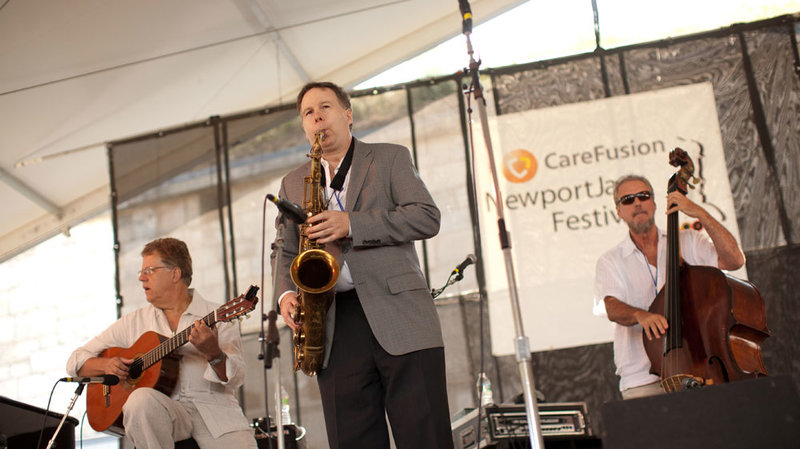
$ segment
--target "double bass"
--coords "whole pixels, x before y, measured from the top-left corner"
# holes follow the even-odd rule
[[[751,283],[731,276],[714,267],[690,265],[681,259],[679,240],[678,211],[668,215],[667,232],[667,272],[665,285],[655,298],[649,309],[651,313],[663,314],[667,320],[668,326],[666,333],[657,339],[649,340],[643,335],[645,350],[651,363],[651,373],[660,377],[663,389],[668,393],[701,386],[755,378],[768,375],[761,356],[761,343],[771,335],[767,327],[764,301],[755,286]],[[668,192],[677,191],[686,195],[689,179],[693,178],[694,166],[688,154],[679,147],[670,152],[670,164],[680,169],[669,179]]]

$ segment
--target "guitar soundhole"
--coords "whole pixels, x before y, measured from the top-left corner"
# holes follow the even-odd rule
[[[131,365],[129,369],[129,374],[128,376],[130,380],[134,380],[140,377],[142,373],[142,363],[141,359],[136,359]]]

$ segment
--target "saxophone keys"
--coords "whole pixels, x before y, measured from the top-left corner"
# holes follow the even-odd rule
[[[301,307],[299,305],[292,311],[291,316],[292,320],[297,324],[301,324],[304,316],[305,315]]]

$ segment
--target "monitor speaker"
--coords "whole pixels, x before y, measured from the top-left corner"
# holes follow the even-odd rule
[[[800,402],[794,385],[788,377],[765,377],[656,396],[606,403],[602,410],[606,431],[602,446],[607,449],[659,449],[663,448],[700,449],[717,448],[736,449],[800,447]]]

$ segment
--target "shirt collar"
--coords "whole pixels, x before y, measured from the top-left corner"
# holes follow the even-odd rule
[[[188,293],[192,300],[184,313],[197,317],[204,317],[207,313],[205,309],[201,303],[201,298],[200,294],[196,292],[194,288],[189,288]]]
[[[626,257],[638,250],[632,239],[629,232],[626,236],[622,242],[620,248],[621,256]],[[663,230],[656,226],[657,233],[660,243],[661,240],[666,238],[666,231]]]

